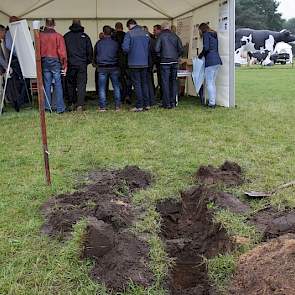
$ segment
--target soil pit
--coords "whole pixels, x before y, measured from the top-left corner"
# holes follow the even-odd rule
[[[195,176],[196,179],[199,183],[207,185],[216,185],[221,184],[227,186],[236,186],[240,185],[244,183],[244,181],[241,168],[237,163],[226,161],[225,163],[218,168],[216,168],[210,165],[208,166],[201,166],[197,172]]]
[[[203,187],[195,187],[181,194],[181,202],[179,202],[169,200],[162,203],[158,204],[157,208],[162,218],[162,228],[161,235],[165,242],[168,254],[171,258],[175,260],[175,264],[170,271],[169,278],[169,284],[170,294],[175,295],[192,294],[197,295],[214,294],[215,290],[209,280],[206,263],[204,258],[211,258],[219,254],[228,252],[233,249],[233,243],[222,226],[213,221],[213,211],[207,207],[213,192]]]
[[[262,244],[240,258],[238,266],[229,291],[229,295],[256,295],[260,294],[269,295],[293,295],[295,288],[295,235],[289,234],[273,240],[267,243]]]
[[[136,284],[146,287],[152,284],[153,280],[153,276],[148,267],[149,261],[149,248],[147,242],[131,233],[129,229],[136,217],[141,211],[131,206],[131,197],[133,192],[140,189],[144,189],[151,184],[152,178],[150,174],[134,166],[127,166],[126,168],[116,171],[98,171],[91,173],[89,179],[93,182],[85,186],[78,191],[68,194],[63,194],[51,199],[41,207],[45,218],[45,223],[42,229],[43,233],[62,239],[69,238],[75,224],[84,217],[87,221],[87,226],[83,249],[82,258],[92,258],[95,262],[93,270],[91,272],[93,278],[102,283],[104,283],[109,290],[118,292],[123,290],[128,286],[131,281]]]

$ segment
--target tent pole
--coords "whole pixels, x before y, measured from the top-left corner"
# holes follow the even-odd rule
[[[2,10],[0,10],[0,14],[1,13],[6,16],[9,17],[10,17],[10,15],[4,11]]]
[[[235,61],[234,63],[235,55],[234,57],[235,49],[235,0],[228,0],[229,2],[229,89],[229,107],[236,107],[235,94]]]
[[[55,1],[56,0],[50,0],[34,8],[30,9],[30,10],[23,13],[18,17],[22,18],[26,15],[36,11],[37,10],[43,7],[48,5],[49,4]]]
[[[194,12],[196,10],[211,4],[219,0],[211,0],[210,2],[200,5],[189,10],[185,12],[180,14],[180,15],[175,16],[173,19],[176,19],[186,15],[187,14]]]
[[[49,156],[47,140],[46,122],[45,117],[45,110],[44,95],[43,91],[44,87],[43,85],[42,70],[41,60],[40,45],[40,33],[38,29],[34,29],[35,43],[36,64],[37,70],[37,75],[38,97],[39,106],[40,120],[41,130],[43,149],[44,158],[45,172],[47,185],[51,185],[51,180],[49,162]]]
[[[159,9],[156,8],[142,0],[137,0],[138,2],[157,12],[163,15],[169,19],[173,19],[173,17],[164,12]]]

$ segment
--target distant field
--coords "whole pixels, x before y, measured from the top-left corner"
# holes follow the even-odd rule
[[[158,217],[154,212],[154,206],[160,199],[178,195],[178,192],[192,184],[192,175],[201,164],[219,165],[226,160],[235,161],[241,165],[249,182],[234,191],[240,197],[245,189],[268,190],[275,186],[295,178],[295,134],[294,129],[295,107],[295,70],[289,66],[276,66],[271,68],[237,68],[237,108],[233,109],[218,108],[214,111],[202,108],[195,98],[184,99],[176,110],[170,111],[155,109],[138,115],[125,111],[118,114],[112,111],[100,115],[93,106],[84,114],[69,113],[61,116],[53,114],[47,117],[50,158],[53,180],[52,188],[45,187],[44,183],[38,114],[36,110],[27,110],[17,114],[10,111],[0,118],[1,145],[0,150],[0,210],[0,295],[46,295],[50,294],[71,295],[106,294],[102,287],[92,282],[87,273],[90,264],[79,262],[78,251],[78,243],[63,243],[40,235],[40,228],[43,222],[39,208],[50,196],[73,190],[77,176],[95,168],[107,167],[120,168],[126,165],[137,165],[152,172],[158,180],[148,191],[137,193],[133,202],[144,204],[149,212],[148,217],[137,227],[150,233],[152,269],[157,276],[155,285],[146,291],[134,287],[124,293],[129,295],[150,294],[156,295],[164,294],[161,287],[166,267],[160,243],[157,237]],[[232,269],[233,256],[223,258],[222,265],[217,262],[211,263],[213,276],[220,285],[224,284]],[[255,239],[242,222],[223,215],[221,219],[227,227],[239,234]],[[281,208],[287,205],[295,207],[295,189],[289,189],[274,198],[272,202]],[[263,206],[265,202],[252,203],[254,209]]]

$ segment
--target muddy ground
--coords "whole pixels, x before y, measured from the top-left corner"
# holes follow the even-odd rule
[[[245,180],[240,165],[230,162],[226,162],[218,168],[211,166],[201,166],[195,174],[197,185],[181,193],[180,201],[167,200],[158,204],[157,209],[162,218],[161,231],[160,235],[165,244],[168,255],[174,262],[169,271],[166,287],[171,295],[208,295],[219,294],[209,279],[206,260],[231,251],[236,248],[235,241],[226,232],[224,228],[214,220],[214,207],[228,210],[234,213],[248,216],[248,223],[254,226],[261,234],[265,243],[241,257],[229,291],[231,295],[273,294],[282,295],[294,294],[290,290],[295,287],[290,277],[294,277],[295,261],[295,210],[279,211],[272,207],[268,207],[252,215],[249,203],[240,201],[236,196],[218,189],[241,185]],[[91,273],[92,277],[100,283],[104,283],[109,290],[119,292],[125,289],[130,282],[147,287],[153,283],[153,275],[149,268],[149,247],[143,237],[136,236],[129,230],[144,209],[132,207],[131,198],[133,193],[141,189],[145,189],[153,182],[150,173],[141,170],[137,167],[129,166],[124,169],[113,171],[95,171],[88,175],[89,184],[82,186],[74,193],[63,194],[51,199],[42,206],[42,212],[45,218],[45,222],[42,228],[43,233],[62,240],[70,238],[73,227],[80,219],[87,219],[87,225],[81,257],[85,259],[93,259],[95,263]]]
[[[140,237],[134,235],[130,230],[130,226],[132,225],[140,211],[138,208],[134,208],[131,204],[131,197],[134,192],[140,189],[145,189],[151,184],[152,180],[151,174],[133,166],[129,166],[124,169],[116,171],[99,171],[93,172],[88,176],[92,183],[84,186],[79,190],[73,193],[60,195],[49,200],[42,208],[45,219],[45,223],[42,229],[43,233],[61,239],[69,238],[75,224],[82,219],[86,219],[88,224],[82,253],[81,257],[86,259],[91,258],[96,262],[91,272],[92,277],[99,282],[105,284],[107,288],[113,291],[121,291],[125,289],[131,281],[139,285],[147,287],[153,283],[153,276],[149,268],[149,248],[147,243]]]

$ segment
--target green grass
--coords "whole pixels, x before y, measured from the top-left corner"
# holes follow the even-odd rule
[[[84,114],[47,115],[50,161],[53,180],[52,188],[46,187],[44,181],[38,113],[30,110],[19,113],[7,112],[0,120],[1,147],[0,152],[0,294],[8,295],[89,294],[106,294],[104,288],[92,282],[86,273],[91,266],[91,262],[80,262],[77,253],[79,246],[79,227],[75,233],[76,239],[65,244],[41,235],[40,230],[43,221],[39,209],[41,204],[51,196],[63,192],[73,190],[77,175],[96,168],[107,167],[115,168],[133,164],[149,170],[155,175],[156,182],[149,190],[138,193],[134,198],[134,202],[144,204],[149,212],[135,227],[137,231],[150,233],[151,257],[151,267],[157,278],[154,286],[145,291],[132,285],[124,294],[132,295],[147,294],[163,294],[161,283],[166,270],[166,257],[157,234],[159,227],[158,215],[154,211],[154,205],[159,200],[173,196],[177,196],[179,191],[192,184],[192,175],[201,164],[219,165],[226,160],[236,161],[244,168],[246,176],[250,181],[242,187],[233,191],[241,196],[244,189],[259,190],[268,190],[295,177],[295,134],[294,130],[295,102],[294,98],[295,70],[279,67],[275,68],[239,69],[237,73],[237,109],[218,108],[213,111],[201,108],[194,99],[189,98],[182,102],[178,109],[171,111],[157,110],[140,114],[125,112],[118,114],[112,111],[104,114],[97,113],[95,109],[91,109]],[[220,284],[227,279],[233,268],[233,257],[229,256],[224,258],[219,258],[211,263],[213,275]],[[244,225],[243,218],[234,218],[231,223],[228,215],[223,215],[223,219],[231,233],[253,237],[251,229]],[[277,207],[295,206],[294,189],[290,189],[273,198],[273,202]],[[263,202],[254,202],[253,209],[263,206]]]

